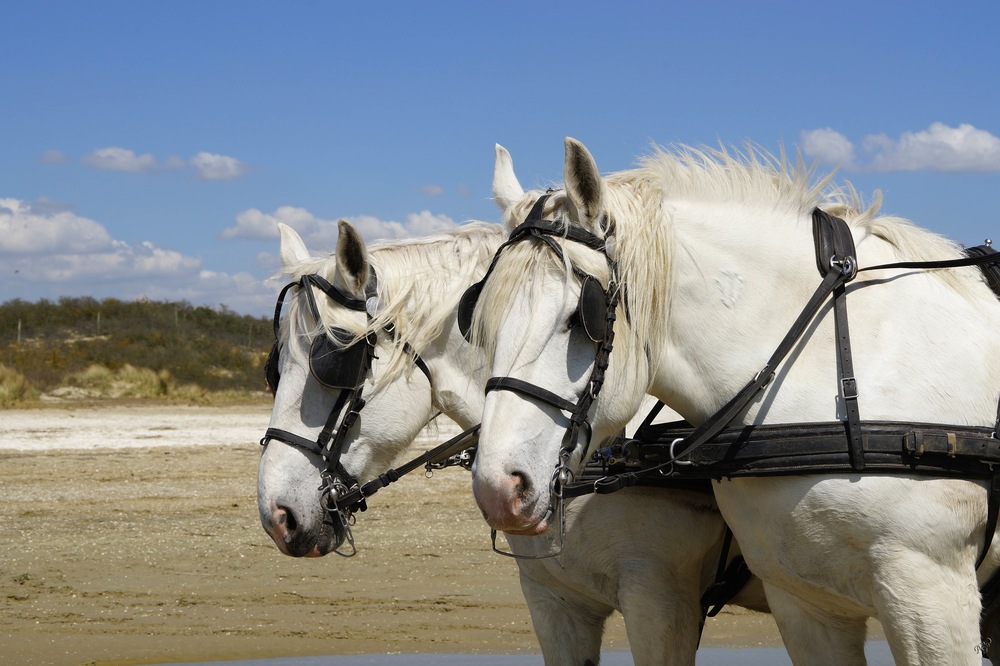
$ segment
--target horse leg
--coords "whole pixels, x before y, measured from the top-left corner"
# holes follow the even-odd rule
[[[541,648],[545,666],[598,666],[600,659],[601,640],[605,623],[614,608],[579,599],[568,590],[555,591],[553,583],[543,585],[531,579],[525,572],[526,567],[520,567],[520,579],[522,591],[528,605],[533,627]]]
[[[685,578],[669,580],[653,575],[620,590],[620,603],[630,647],[635,666],[694,666],[699,634],[700,606],[699,571],[690,571]]]
[[[866,618],[862,616],[848,616],[831,614],[779,588],[765,583],[764,587],[768,603],[791,661],[797,666],[864,666],[866,662],[864,651],[866,628]]]
[[[873,601],[896,663],[902,666],[920,666],[946,663],[955,666],[981,665],[980,638],[980,599],[969,564],[969,575],[963,575],[956,568],[937,563],[925,554],[912,552],[901,556],[881,559],[875,577],[877,584]]]

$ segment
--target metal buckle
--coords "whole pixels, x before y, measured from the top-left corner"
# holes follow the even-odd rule
[[[670,462],[677,465],[694,465],[695,463],[689,460],[686,461],[678,460],[675,456],[674,450],[676,445],[684,440],[684,438],[677,438],[671,442],[669,450]]]
[[[841,392],[841,396],[846,400],[854,400],[858,399],[858,394],[856,378],[852,376],[843,378],[840,380]]]
[[[474,460],[474,454],[477,447],[471,447],[462,451],[443,460],[436,462],[428,461],[425,465],[425,475],[428,479],[433,475],[433,471],[445,469],[454,466],[458,466],[470,471]]]
[[[833,255],[830,260],[830,266],[839,269],[841,273],[845,278],[845,281],[851,281],[856,276],[858,269],[857,260],[852,256],[846,256],[840,259]]]
[[[774,377],[774,372],[771,372],[770,371],[770,365],[766,365],[758,371],[753,378],[752,382],[755,383],[760,380],[760,379],[766,372],[770,372],[765,381],[763,383],[760,388],[762,389],[767,387],[770,384]]]

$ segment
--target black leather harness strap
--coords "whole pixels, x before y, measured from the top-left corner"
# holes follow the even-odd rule
[[[765,365],[751,380],[724,405],[683,439],[674,443],[675,455],[660,463],[630,474],[641,476],[668,471],[677,460],[688,460],[693,451],[714,439],[748,408],[759,392],[769,384],[777,367],[805,332],[824,303],[835,291],[863,271],[906,268],[927,269],[979,266],[999,261],[996,253],[940,261],[920,262],[902,262],[859,268],[853,256],[853,241],[848,242],[846,223],[817,209],[814,213],[814,223],[817,227],[829,229],[817,238],[817,265],[820,266],[820,257],[829,254],[823,279]],[[595,486],[597,492],[612,492],[620,488],[638,484],[638,480],[627,475],[606,478]],[[857,388],[852,366],[846,368],[840,363],[841,384],[847,386],[845,407],[856,402]],[[856,437],[848,436],[855,451],[850,467],[864,463],[863,449],[858,451]],[[859,431],[855,428],[861,419],[852,422],[849,411],[847,426],[853,434]],[[844,337],[845,341],[849,347],[849,337]],[[780,431],[774,435],[781,438]],[[848,350],[847,359],[852,358]]]
[[[822,276],[832,268],[839,268],[845,275],[845,280],[833,289],[832,297],[837,345],[840,394],[843,402],[847,428],[847,440],[851,466],[854,471],[861,471],[865,468],[860,425],[861,421],[858,404],[858,387],[854,372],[847,311],[846,285],[856,274],[858,266],[855,245],[850,229],[845,221],[816,208],[812,214],[817,266]]]
[[[504,249],[511,244],[532,238],[544,243],[561,259],[565,258],[564,251],[556,239],[562,239],[581,244],[602,254],[607,262],[609,273],[608,287],[604,291],[605,299],[603,332],[590,337],[597,346],[593,367],[585,389],[575,403],[539,386],[514,377],[491,377],[484,388],[487,393],[499,390],[510,391],[570,413],[570,420],[562,441],[557,476],[559,480],[553,496],[562,496],[562,490],[572,477],[565,463],[580,445],[582,433],[585,446],[590,441],[591,430],[588,418],[590,408],[601,390],[613,347],[616,312],[620,295],[617,286],[617,269],[607,251],[607,240],[578,227],[544,219],[544,206],[550,195],[544,195],[537,200],[522,223],[512,230],[507,240],[498,249],[483,278],[469,289],[475,299],[494,269]],[[574,265],[571,271],[582,280],[581,299],[587,282],[595,278]],[[471,313],[462,314],[460,305],[459,321],[471,322]],[[475,301],[466,301],[466,307]],[[600,323],[592,322],[596,328]]]
[[[984,545],[977,559],[975,567],[978,569],[985,559],[990,549],[1000,516],[1000,474],[993,473],[988,490],[988,510]]]
[[[487,382],[485,388],[486,393],[496,390],[506,390],[530,397],[561,410],[572,412],[577,408],[575,404],[544,388],[513,377],[492,377]]]
[[[326,463],[321,475],[324,484],[319,488],[324,508],[347,530],[353,512],[366,509],[365,497],[378,489],[369,482],[366,492],[341,461],[346,437],[356,423],[366,403],[363,397],[364,382],[374,355],[375,336],[369,333],[364,339],[363,357],[359,366],[361,373],[353,385],[340,387],[321,432],[312,440],[284,429],[269,426],[260,442],[263,447],[271,440],[277,440],[319,456]],[[319,328],[323,324],[320,311],[312,288],[316,288],[333,301],[353,311],[365,313],[370,325],[373,317],[367,306],[368,299],[377,297],[378,277],[374,267],[370,265],[364,300],[346,294],[321,275],[308,274],[285,286],[279,294],[274,315],[275,342],[269,362],[277,362],[276,354],[280,346],[280,330],[279,323],[283,301],[289,289],[297,286],[304,296],[311,315]],[[429,369],[426,364],[409,344],[403,342],[404,353],[411,355],[414,363],[426,377],[432,389],[433,383]],[[382,330],[394,341],[397,337],[393,324],[389,323]],[[390,470],[378,479],[390,479],[398,470]],[[310,365],[311,372],[316,375],[315,369]],[[343,498],[349,496],[350,500],[345,502]]]
[[[807,329],[810,323],[836,287],[844,282],[848,275],[839,267],[831,266],[821,283],[798,316],[790,329],[761,370],[727,403],[681,441],[677,443],[676,454],[671,460],[664,462],[660,465],[643,470],[641,474],[658,473],[671,467],[676,460],[685,458],[698,448],[711,441],[729,426],[731,422],[743,413],[761,390],[767,386],[773,378],[776,368],[791,350]],[[608,480],[608,492],[614,491],[612,480]]]
[[[923,429],[911,424],[890,424],[888,449],[879,449],[878,438],[872,432],[884,424],[862,422],[858,406],[858,387],[854,373],[846,304],[846,284],[862,271],[911,268],[923,270],[975,266],[991,266],[983,271],[990,286],[1000,298],[1000,255],[988,245],[967,249],[966,257],[939,261],[896,262],[859,269],[853,237],[846,222],[817,208],[812,214],[817,266],[824,278],[763,369],[723,407],[695,429],[680,436],[668,432],[669,448],[642,462],[639,470],[613,473],[585,488],[582,483],[571,489],[573,496],[589,492],[606,493],[638,484],[652,474],[678,474],[688,478],[705,476],[705,464],[716,471],[710,477],[753,475],[796,474],[844,471],[902,471],[975,477],[990,480],[985,541],[975,566],[984,562],[1000,517],[1000,475],[993,469],[1000,464],[1000,451],[995,448],[1000,427],[1000,404],[994,431],[950,425],[930,425]],[[775,369],[802,335],[828,296],[832,296],[837,344],[840,391],[844,406],[844,421],[826,425],[835,431],[817,438],[817,432],[810,436],[811,445],[819,445],[821,450],[811,450],[795,438],[794,431],[818,424],[782,424],[762,438],[756,451],[717,439],[771,380]],[[955,462],[929,464],[921,459],[928,446],[946,447],[946,460]],[[709,442],[725,448],[709,461],[695,453]],[[635,435],[647,452],[648,434],[656,408]],[[900,428],[913,430],[905,438],[913,447],[897,448]],[[680,473],[674,466],[683,461],[686,465]],[[845,439],[847,460],[836,459],[843,455]]]
[[[702,613],[699,626],[699,633],[703,628],[707,617],[715,617],[743,588],[753,575],[742,556],[738,555],[729,562],[729,554],[733,540],[733,533],[727,524],[714,582],[703,594],[700,600]]]
[[[992,291],[1000,297],[1000,266],[995,261],[997,258],[997,251],[992,248],[992,241],[988,240],[983,245],[966,248],[965,252],[968,257],[980,257],[984,256],[992,258],[994,262],[982,265],[980,267],[986,280]]]
[[[682,478],[707,478],[716,479],[749,476],[777,476],[851,471],[849,453],[844,446],[847,423],[835,421],[831,422],[740,426],[729,428],[685,457],[686,465],[673,468],[670,474]],[[987,479],[993,477],[993,468],[1000,464],[1000,440],[994,438],[991,428],[952,425],[866,421],[860,426],[866,465],[865,473],[902,473]],[[691,431],[690,427],[678,427],[673,424],[654,424],[638,428],[635,437],[640,444],[631,448],[634,463],[642,468],[656,468],[673,459],[671,448],[678,438],[685,438]]]

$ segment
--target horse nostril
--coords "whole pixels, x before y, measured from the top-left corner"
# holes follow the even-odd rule
[[[514,493],[519,499],[523,499],[532,489],[532,485],[528,477],[525,473],[519,471],[515,471],[510,474],[513,481],[513,489]]]
[[[292,533],[296,531],[297,527],[297,522],[294,513],[288,508],[279,506],[274,516],[274,520],[275,524],[282,526],[287,533]]]

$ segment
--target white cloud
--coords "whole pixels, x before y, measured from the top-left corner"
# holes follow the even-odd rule
[[[45,260],[22,270],[23,277],[41,282],[58,283],[67,283],[83,281],[113,282],[185,277],[200,269],[201,261],[178,252],[157,247],[147,242],[134,247],[116,240],[110,247],[98,252],[76,254],[66,253],[54,253],[46,256]],[[133,285],[125,285],[126,290]]]
[[[97,148],[82,159],[83,163],[96,169],[109,170],[114,170],[138,173],[152,170],[156,168],[156,161],[151,154],[136,155],[133,150],[117,147]]]
[[[97,222],[53,206],[37,206],[12,198],[0,198],[0,255],[14,255],[33,256],[64,252],[77,253],[94,253],[110,247],[112,240],[104,227]]]
[[[1000,139],[987,131],[978,129],[966,123],[953,128],[941,123],[934,123],[927,130],[903,133],[896,142],[882,135],[866,138],[864,147],[873,151],[872,169],[878,171],[890,171],[926,169],[953,172],[979,172],[1000,170]]]
[[[176,275],[199,270],[201,261],[144,241],[134,247],[125,242],[113,239],[104,226],[92,220],[56,206],[38,206],[13,198],[0,199],[0,256],[17,264],[22,279],[44,282],[62,282],[86,279],[127,279]]]
[[[830,128],[824,128],[801,132],[800,144],[803,154],[808,157],[824,163],[838,165],[849,169],[854,163],[854,146],[844,135]]]
[[[160,300],[185,300],[195,304],[224,305],[240,312],[266,314],[273,303],[274,289],[247,273],[230,274],[206,269],[201,259],[147,241],[135,244],[114,239],[104,226],[95,221],[75,214],[64,205],[48,201],[30,203],[14,198],[0,198],[0,299],[17,298],[30,299],[69,296],[113,297],[127,299],[144,296]]]
[[[311,250],[320,251],[335,248],[338,234],[338,220],[328,220],[316,216],[306,209],[292,206],[281,206],[272,213],[266,213],[254,208],[243,211],[236,216],[236,224],[223,230],[220,236],[224,239],[278,240],[278,223],[284,223],[297,231]],[[454,228],[457,224],[450,217],[423,212],[408,215],[405,223],[385,221],[373,216],[357,216],[346,218],[366,240],[420,236],[433,232]]]
[[[183,170],[190,167],[198,178],[204,180],[233,180],[241,177],[249,171],[249,166],[234,157],[202,151],[188,160],[175,155],[170,155],[160,163],[152,154],[147,153],[138,155],[132,150],[119,147],[97,148],[81,159],[84,164],[96,169],[124,171],[135,173],[153,172],[160,170]],[[46,163],[57,164],[69,160],[64,154],[57,150],[49,150],[38,159]]]
[[[363,215],[347,218],[350,223],[357,229],[366,240],[372,240],[386,238],[398,239],[420,234],[408,233],[406,227],[401,223],[394,221],[385,221],[373,216]]]
[[[405,227],[409,235],[414,236],[420,236],[436,232],[445,231],[458,226],[450,217],[443,215],[435,215],[426,210],[419,213],[408,215]]]
[[[248,209],[237,214],[235,226],[225,228],[220,235],[222,239],[247,239],[266,240],[279,238],[278,223],[283,223],[293,228],[301,235],[313,235],[324,225],[332,225],[336,235],[336,223],[319,219],[306,209],[290,206],[281,206],[272,213],[265,213],[255,208]]]
[[[936,121],[925,130],[914,132],[905,132],[896,140],[884,134],[874,134],[866,137],[860,142],[865,158],[856,161],[854,144],[843,135],[829,128],[801,132],[801,147],[805,155],[822,162],[841,165],[854,170],[880,172],[922,170],[949,172],[979,172],[1000,171],[1000,138],[987,131],[965,123],[953,128]]]
[[[249,169],[247,165],[235,158],[229,156],[205,152],[200,152],[188,161],[196,171],[198,177],[204,180],[233,180],[246,174]]]
[[[182,300],[197,304],[222,305],[239,312],[268,315],[274,311],[275,288],[246,272],[228,273],[204,268],[190,274],[186,279],[168,282],[155,282],[146,287],[144,295],[154,300]]]

